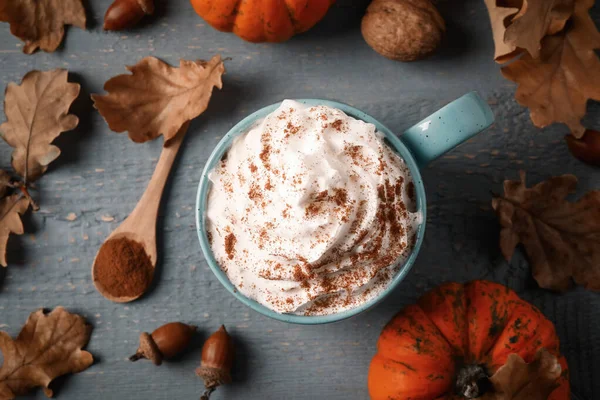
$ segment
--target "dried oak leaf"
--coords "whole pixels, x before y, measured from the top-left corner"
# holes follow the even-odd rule
[[[556,357],[543,348],[537,351],[534,361],[528,364],[517,354],[511,354],[504,365],[498,369],[496,373],[489,379],[494,390],[481,397],[482,400],[546,400],[553,391],[559,386],[558,382],[562,369]]]
[[[54,52],[60,44],[63,38],[65,30],[64,25],[73,25],[85,30],[86,24],[86,14],[81,0],[0,0],[0,21],[10,23],[10,29],[12,34],[25,42],[23,52],[30,55],[39,48],[47,52]]]
[[[494,60],[500,63],[503,63],[515,57],[520,52],[515,45],[507,44],[504,39],[505,37],[506,28],[513,16],[517,14],[522,4],[522,0],[513,0],[508,4],[501,6],[497,4],[498,0],[485,0],[485,1],[490,19],[495,47]]]
[[[541,287],[554,290],[563,291],[570,287],[572,278],[577,283],[591,290],[600,291],[600,191],[591,191],[575,202],[568,202],[565,197],[576,190],[577,178],[571,174],[552,178],[527,189],[525,182],[525,173],[521,171],[521,181],[504,181],[504,195],[495,197],[492,202],[502,228],[500,235],[500,249],[509,262],[518,243],[522,243],[532,266],[533,276]]]
[[[26,182],[36,180],[47,170],[48,165],[60,155],[60,149],[50,143],[63,132],[74,129],[78,124],[78,118],[72,114],[67,114],[71,104],[77,97],[80,89],[79,84],[67,82],[68,71],[60,69],[45,72],[33,71],[26,74],[20,86],[13,83],[9,84],[6,90],[4,109],[8,121],[0,125],[0,135],[11,146],[15,148],[12,155],[12,165],[17,174],[23,177]]]
[[[0,200],[0,263],[3,267],[7,266],[6,256],[7,244],[10,234],[13,233],[19,235],[23,234],[24,230],[20,216],[28,209],[30,203],[28,199],[18,194],[13,194],[13,195],[5,197]]]
[[[593,50],[600,48],[600,33],[596,28],[588,12],[595,0],[578,0],[569,25],[562,31],[554,35],[546,36],[542,41],[542,46],[539,59],[527,53],[514,62],[502,68],[503,75],[508,79],[519,84],[515,96],[520,105],[530,108],[531,119],[536,126],[544,127],[554,122],[566,123],[575,137],[579,138],[586,132],[580,121],[586,113],[586,104],[588,99],[600,100],[600,61]]]
[[[108,93],[107,95],[92,95],[94,105],[107,122],[111,130],[120,133],[128,130],[130,139],[139,143],[154,139],[163,134],[166,142],[174,137],[184,123],[196,117],[206,110],[214,87],[221,88],[225,68],[220,56],[216,55],[209,62],[180,60],[180,68],[172,67],[159,59],[152,57],[143,58],[137,65],[126,67],[133,74],[126,74],[113,77],[105,83],[104,88]]]
[[[48,314],[41,310],[32,313],[15,341],[6,332],[0,332],[0,349],[3,355],[4,362],[0,369],[0,399],[5,400],[13,399],[17,396],[25,394],[35,387],[43,387],[46,395],[51,398],[53,393],[49,386],[50,382],[61,375],[81,372],[93,364],[93,356],[88,352],[82,350],[90,339],[92,327],[85,322],[84,318],[76,314],[71,314],[62,307],[58,307]]]
[[[546,35],[552,35],[557,33],[563,29],[567,21],[573,13],[574,7],[574,0],[523,0],[523,5],[518,14],[514,16],[505,33],[504,40],[507,45],[522,48],[528,51],[533,58],[537,58],[540,56],[541,42]]]

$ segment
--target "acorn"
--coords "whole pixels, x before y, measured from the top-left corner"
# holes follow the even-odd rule
[[[231,371],[234,355],[233,341],[222,324],[221,327],[207,339],[203,346],[202,352],[201,365],[196,370],[196,374],[203,379],[206,390],[200,400],[208,400],[212,392],[219,386],[231,382]]]
[[[132,28],[146,15],[151,15],[154,11],[154,0],[115,0],[108,9],[105,15],[103,29],[109,31],[117,31]]]
[[[140,334],[140,344],[136,353],[128,359],[133,362],[143,358],[151,360],[156,366],[161,365],[163,359],[170,359],[176,356],[185,350],[189,345],[196,331],[197,327],[179,322],[173,322],[164,325],[158,328],[150,334],[144,332]]]
[[[569,149],[573,156],[586,163],[593,166],[600,166],[600,131],[596,130],[587,129],[584,134],[579,140],[572,135],[566,135],[565,138]]]

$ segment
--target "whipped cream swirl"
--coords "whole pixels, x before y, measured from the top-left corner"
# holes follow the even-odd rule
[[[240,292],[277,312],[305,315],[326,315],[354,308],[374,298],[385,288],[413,248],[417,229],[421,221],[420,213],[414,211],[414,188],[409,171],[403,160],[386,145],[374,125],[349,117],[340,110],[324,106],[309,107],[287,99],[279,108],[235,140],[224,158],[209,175],[212,185],[209,195],[206,214],[207,229],[213,252],[219,265]]]

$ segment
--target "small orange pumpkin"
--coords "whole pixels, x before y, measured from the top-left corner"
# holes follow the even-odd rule
[[[290,38],[294,35],[308,30],[324,17],[328,10],[335,0],[191,0],[192,5],[197,13],[209,24],[216,29],[227,32],[232,32],[245,40],[252,42],[281,42]]]
[[[450,283],[441,285],[420,298],[417,304],[408,306],[394,317],[384,328],[378,341],[376,354],[371,362],[368,380],[369,392],[372,400],[395,399],[399,400],[412,399],[426,400],[441,399],[462,399],[466,397],[456,383],[457,377],[467,374],[490,376],[507,361],[509,354],[516,353],[528,363],[532,361],[538,349],[545,348],[559,359],[562,369],[559,385],[550,395],[549,400],[564,400],[570,398],[568,371],[566,360],[559,352],[559,342],[554,326],[537,308],[521,299],[511,289],[496,283],[485,281],[474,281],[466,284]]]

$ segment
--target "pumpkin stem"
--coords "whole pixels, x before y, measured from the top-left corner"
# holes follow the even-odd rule
[[[491,386],[489,379],[484,367],[480,365],[467,365],[459,370],[456,381],[456,386],[457,392],[465,398],[472,399],[482,396]]]

